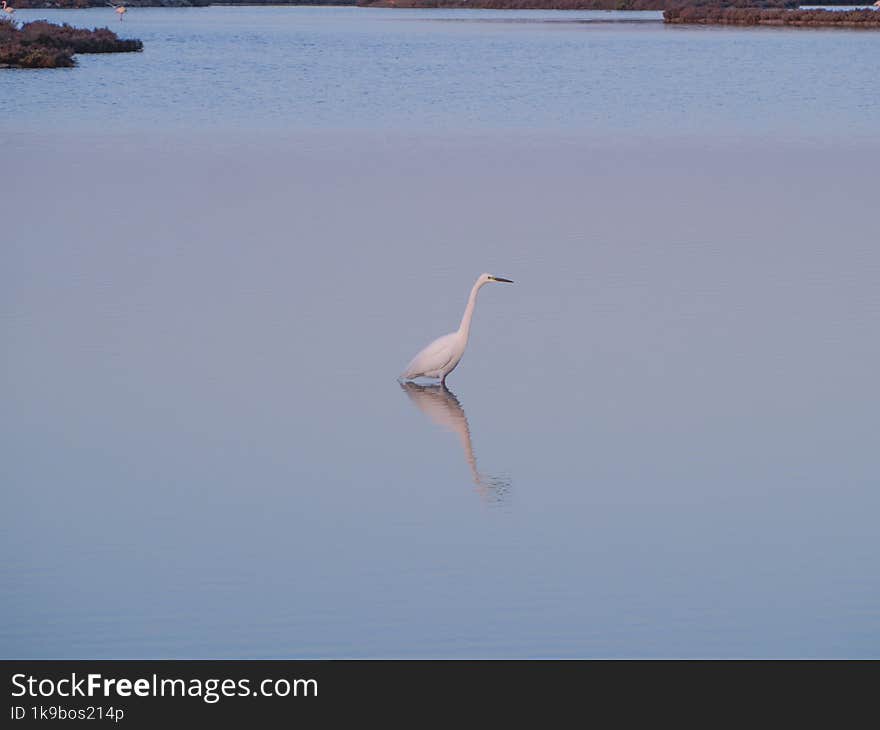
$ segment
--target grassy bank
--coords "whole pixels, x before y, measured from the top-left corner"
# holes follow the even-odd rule
[[[670,24],[728,25],[743,26],[835,27],[880,29],[880,11],[868,9],[846,11],[822,10],[798,10],[780,9],[699,7],[691,5],[686,5],[664,10],[664,22]]]
[[[121,39],[113,32],[106,28],[91,30],[76,28],[66,24],[59,25],[41,21],[26,23],[19,27],[10,19],[0,17],[0,67],[46,68],[70,67],[75,66],[74,53],[109,53],[142,51],[143,45],[139,39]]]

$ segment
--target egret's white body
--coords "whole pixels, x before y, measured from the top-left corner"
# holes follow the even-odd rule
[[[437,338],[418,353],[399,377],[403,380],[412,380],[419,377],[438,378],[445,384],[445,378],[455,369],[462,357],[466,348],[477,295],[481,287],[490,282],[498,282],[513,283],[509,280],[484,273],[478,277],[472,289],[458,331]]]

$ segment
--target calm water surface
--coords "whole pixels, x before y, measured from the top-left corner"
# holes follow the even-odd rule
[[[880,656],[879,488],[880,222],[876,208],[879,109],[872,64],[880,34],[663,28],[650,14],[360,11],[355,9],[219,8],[131,10],[121,25],[106,11],[19,11],[18,15],[121,28],[146,42],[144,54],[81,57],[78,69],[0,72],[4,183],[0,284],[0,437],[1,655],[8,657],[219,657]],[[449,381],[451,392],[394,381],[417,348],[457,326],[470,286],[482,270],[517,280],[481,291],[468,353]]]
[[[0,116],[5,128],[92,130],[194,128],[377,128],[398,130],[527,129],[620,133],[731,134],[875,135],[880,123],[880,98],[875,90],[878,34],[832,30],[665,28],[657,12],[431,11],[288,7],[214,7],[182,9],[132,9],[120,24],[111,9],[18,11],[19,20],[42,18],[84,26],[106,26],[144,40],[145,52],[108,58],[83,54],[76,69],[52,72],[15,70],[0,77]]]

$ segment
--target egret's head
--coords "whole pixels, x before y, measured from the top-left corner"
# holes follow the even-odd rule
[[[485,273],[480,276],[480,282],[483,283],[496,282],[509,283],[513,283],[513,281],[509,279],[498,277],[488,273]]]

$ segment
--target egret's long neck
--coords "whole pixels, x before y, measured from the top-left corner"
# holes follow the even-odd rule
[[[478,292],[481,287],[483,282],[478,280],[474,285],[470,293],[469,297],[460,325],[458,332],[464,337],[465,341],[467,341]]]

